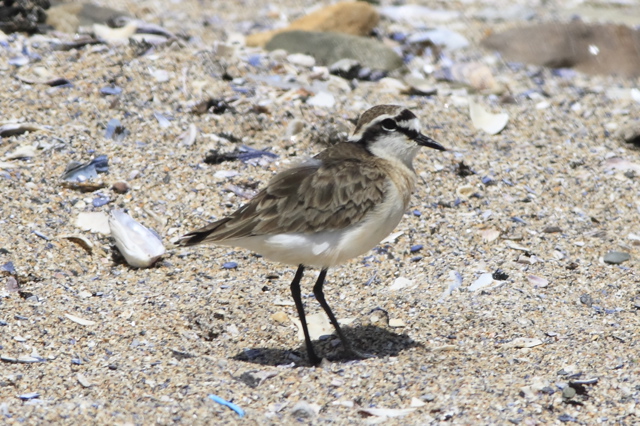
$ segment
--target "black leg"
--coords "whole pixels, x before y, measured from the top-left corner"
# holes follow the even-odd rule
[[[341,330],[340,326],[331,309],[325,299],[322,287],[324,283],[327,272],[327,268],[321,269],[321,271],[317,281],[313,289],[314,294],[316,298],[329,318],[339,337],[346,352],[350,355],[360,358],[366,358],[372,355],[361,353],[353,349]]]
[[[305,338],[305,342],[309,359],[312,365],[316,365],[320,364],[321,360],[315,353],[311,341],[306,320],[304,309],[301,296],[300,282],[304,271],[304,267],[301,263],[290,286],[292,296],[294,300]]]

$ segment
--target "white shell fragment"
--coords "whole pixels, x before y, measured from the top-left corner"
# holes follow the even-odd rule
[[[181,140],[182,144],[186,146],[192,146],[195,142],[198,134],[198,130],[195,124],[191,123],[186,131],[182,133],[179,137],[179,140]]]
[[[94,386],[94,385],[86,376],[81,373],[77,373],[76,377],[78,382],[85,388],[88,388]]]
[[[544,342],[537,338],[533,338],[519,337],[509,342],[504,345],[505,347],[522,348],[530,348],[544,344]]]
[[[151,231],[133,219],[128,214],[121,210],[113,210],[110,215],[109,222],[111,233],[117,247],[126,260],[128,264],[134,267],[143,268],[151,266],[161,256],[165,253],[165,248],[159,238]]]
[[[27,132],[42,131],[46,131],[46,128],[34,123],[7,123],[0,125],[0,137],[7,137],[22,134]]]
[[[640,164],[631,162],[631,161],[618,157],[613,157],[606,160],[604,164],[607,170],[633,171],[637,173],[640,172]]]
[[[470,116],[473,124],[476,128],[484,131],[489,134],[494,135],[503,130],[509,119],[509,117],[507,113],[492,114],[484,109],[480,104],[470,100],[469,104]]]
[[[389,320],[389,327],[394,328],[398,328],[405,327],[406,325],[405,321],[401,319],[397,318],[393,318]]]
[[[404,277],[399,277],[394,280],[394,282],[389,286],[388,290],[391,291],[395,291],[410,287],[414,285],[413,281],[408,279]]]
[[[493,277],[491,273],[487,273],[483,274],[468,287],[468,291],[476,291],[480,289],[488,286],[492,284],[494,280],[493,281]]]
[[[460,186],[456,189],[456,194],[461,197],[468,198],[475,193],[475,187],[472,185],[465,184]]]
[[[461,274],[457,271],[453,270],[449,272],[449,277],[447,281],[447,287],[446,287],[438,301],[441,302],[447,297],[451,295],[455,290],[461,287],[463,279]]]
[[[65,314],[65,317],[72,321],[76,323],[84,326],[88,326],[96,324],[96,322],[91,320],[89,320],[70,314]]]
[[[18,147],[12,152],[5,155],[5,159],[8,160],[31,158],[36,156],[36,150],[34,146],[28,145],[24,145]]]
[[[399,417],[403,417],[415,411],[417,408],[394,409],[382,408],[361,408],[357,411],[373,416],[388,418]]]
[[[481,231],[482,238],[484,242],[492,242],[499,238],[500,234],[500,231],[494,228],[489,228]]]
[[[527,247],[514,242],[510,240],[507,240],[506,244],[509,248],[526,252],[530,252],[531,250]]]
[[[158,82],[161,83],[168,81],[170,79],[170,75],[168,71],[161,69],[149,68],[149,72],[154,79]]]
[[[307,104],[313,106],[331,108],[335,105],[335,98],[330,92],[321,91],[307,100]]]
[[[75,226],[83,230],[101,234],[106,235],[110,234],[109,220],[107,215],[102,212],[80,212],[76,220]]]
[[[549,281],[545,278],[534,275],[529,275],[527,278],[530,284],[534,285],[534,286],[543,288],[548,286],[549,285]]]

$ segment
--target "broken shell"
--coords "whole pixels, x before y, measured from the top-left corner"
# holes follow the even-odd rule
[[[99,233],[105,235],[109,235],[110,231],[109,227],[108,218],[106,214],[102,212],[80,212],[77,218],[75,224],[78,228],[95,233]]]
[[[37,124],[31,123],[7,123],[0,126],[0,137],[7,137],[11,136],[18,135],[28,132],[41,131],[47,131],[47,129]]]
[[[467,289],[469,291],[476,291],[492,284],[494,281],[493,277],[491,273],[486,273],[481,275],[480,276],[480,277],[473,282]]]
[[[534,285],[535,286],[543,288],[548,286],[549,285],[549,281],[545,278],[534,275],[529,275],[527,278],[530,284]]]
[[[109,224],[112,236],[118,249],[125,258],[128,264],[134,267],[142,268],[151,266],[161,256],[165,253],[165,249],[159,237],[154,233],[133,219],[128,214],[121,210],[113,210],[110,215],[109,220]]]
[[[73,161],[69,163],[62,177],[63,181],[74,182],[83,182],[97,177],[99,173],[106,173],[108,170],[108,157],[105,155],[101,155],[86,163],[80,163]]]
[[[458,196],[467,198],[471,196],[475,191],[475,187],[471,185],[462,185],[456,189],[456,192]]]
[[[35,157],[36,155],[36,150],[34,146],[28,145],[24,145],[19,147],[12,152],[5,155],[5,160],[21,159]]]
[[[500,231],[494,228],[488,228],[490,229],[485,229],[481,231],[481,233],[483,241],[488,242],[492,242],[496,240],[500,235]]]
[[[487,133],[493,135],[502,131],[506,125],[509,119],[509,115],[505,113],[493,114],[487,111],[478,103],[471,101],[469,103],[470,115],[473,125],[478,129],[484,130]]]
[[[198,134],[198,130],[195,124],[191,123],[186,131],[182,133],[179,137],[179,140],[181,140],[182,144],[186,146],[192,146],[195,142]]]
[[[68,239],[69,240],[77,244],[85,250],[90,254],[91,254],[93,249],[93,245],[88,239],[83,236],[79,235],[70,235],[66,234],[68,235],[61,235],[60,238]]]
[[[78,324],[85,326],[95,325],[97,323],[94,321],[90,320],[70,314],[65,314],[65,318],[66,317],[70,320]]]
[[[444,80],[463,83],[479,91],[487,91],[493,93],[498,93],[502,89],[493,76],[490,68],[482,63],[474,62],[469,63],[462,63],[454,64],[450,67],[445,68],[435,73],[435,77],[439,79]]]
[[[504,347],[511,348],[530,348],[544,344],[544,342],[538,338],[534,338],[518,337],[509,342],[504,345]]]

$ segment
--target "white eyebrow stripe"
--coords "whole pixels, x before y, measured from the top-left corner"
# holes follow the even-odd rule
[[[421,129],[421,127],[419,122],[417,119],[413,119],[411,120],[398,122],[398,126],[408,129],[418,131],[418,133]]]

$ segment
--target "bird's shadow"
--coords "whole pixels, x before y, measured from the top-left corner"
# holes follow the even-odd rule
[[[370,355],[374,358],[382,358],[388,356],[395,356],[404,350],[417,347],[424,347],[421,343],[416,342],[406,334],[399,334],[384,328],[373,325],[365,325],[353,327],[342,327],[344,333],[354,348]],[[233,356],[232,359],[260,365],[267,365],[274,366],[293,363],[297,365],[310,365],[304,344],[295,349],[257,348],[246,349]],[[331,336],[333,338],[316,340],[313,343],[316,354],[333,362],[347,363],[357,358],[346,356],[343,352],[341,343],[335,346],[334,342],[339,343],[337,336]]]

